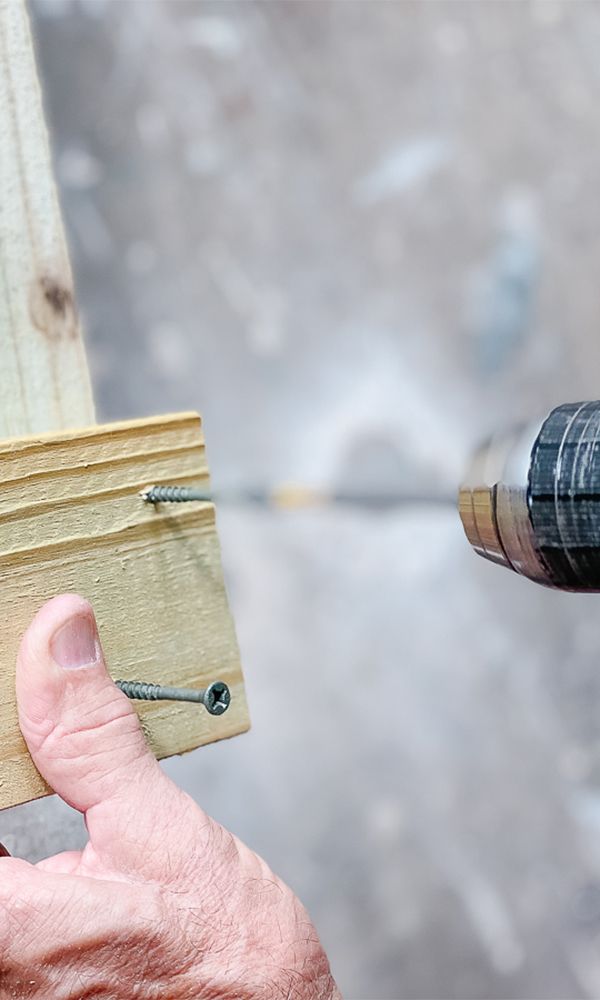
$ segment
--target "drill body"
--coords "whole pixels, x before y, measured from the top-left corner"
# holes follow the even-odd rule
[[[492,439],[477,452],[469,477],[459,492],[459,511],[469,541],[480,554],[544,585],[569,591],[600,591],[600,401],[562,405],[553,410],[541,424],[524,427],[511,435]]]

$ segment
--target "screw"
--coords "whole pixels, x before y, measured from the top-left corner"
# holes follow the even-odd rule
[[[158,685],[143,682],[116,680],[116,685],[129,699],[144,700],[168,700],[201,703],[211,715],[222,715],[229,707],[231,700],[231,694],[228,685],[221,681],[212,682],[206,689],[190,689]]]
[[[155,485],[147,487],[141,491],[140,495],[145,502],[154,504],[167,502],[168,503],[178,503],[195,501],[208,502],[212,501],[211,496],[204,491],[192,487],[172,486],[158,486]]]

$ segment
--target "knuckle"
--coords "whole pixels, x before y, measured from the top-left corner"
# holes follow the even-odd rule
[[[142,739],[137,718],[129,704],[123,704],[120,697],[107,697],[104,701],[95,704],[86,712],[84,707],[66,709],[60,718],[47,727],[46,731],[39,733],[38,752],[49,758],[69,759],[83,756],[98,751],[98,741],[100,737],[112,748],[121,748],[130,742],[141,743]]]

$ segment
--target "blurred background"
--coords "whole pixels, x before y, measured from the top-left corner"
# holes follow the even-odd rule
[[[215,488],[296,481],[311,486],[445,495],[454,491],[473,447],[488,431],[546,411],[556,403],[599,396],[600,141],[600,4],[574,2],[206,2],[195,0],[32,0],[31,9],[56,164],[100,415],[107,420],[193,408],[203,413]],[[410,504],[390,512],[331,508],[289,512],[225,504],[217,511],[227,580],[240,642],[253,721],[251,734],[164,765],[203,806],[264,856],[302,897],[317,925],[346,1000],[425,998],[572,998],[600,996],[600,609],[597,598],[550,593],[473,556],[451,506]],[[81,823],[53,799],[3,815],[3,842],[33,859],[82,841]]]

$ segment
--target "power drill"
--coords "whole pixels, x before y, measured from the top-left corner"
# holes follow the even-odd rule
[[[459,492],[459,511],[467,538],[479,554],[532,580],[550,587],[575,592],[600,592],[600,401],[560,405],[540,424],[523,426],[514,433],[490,439],[476,454],[469,476]]]

